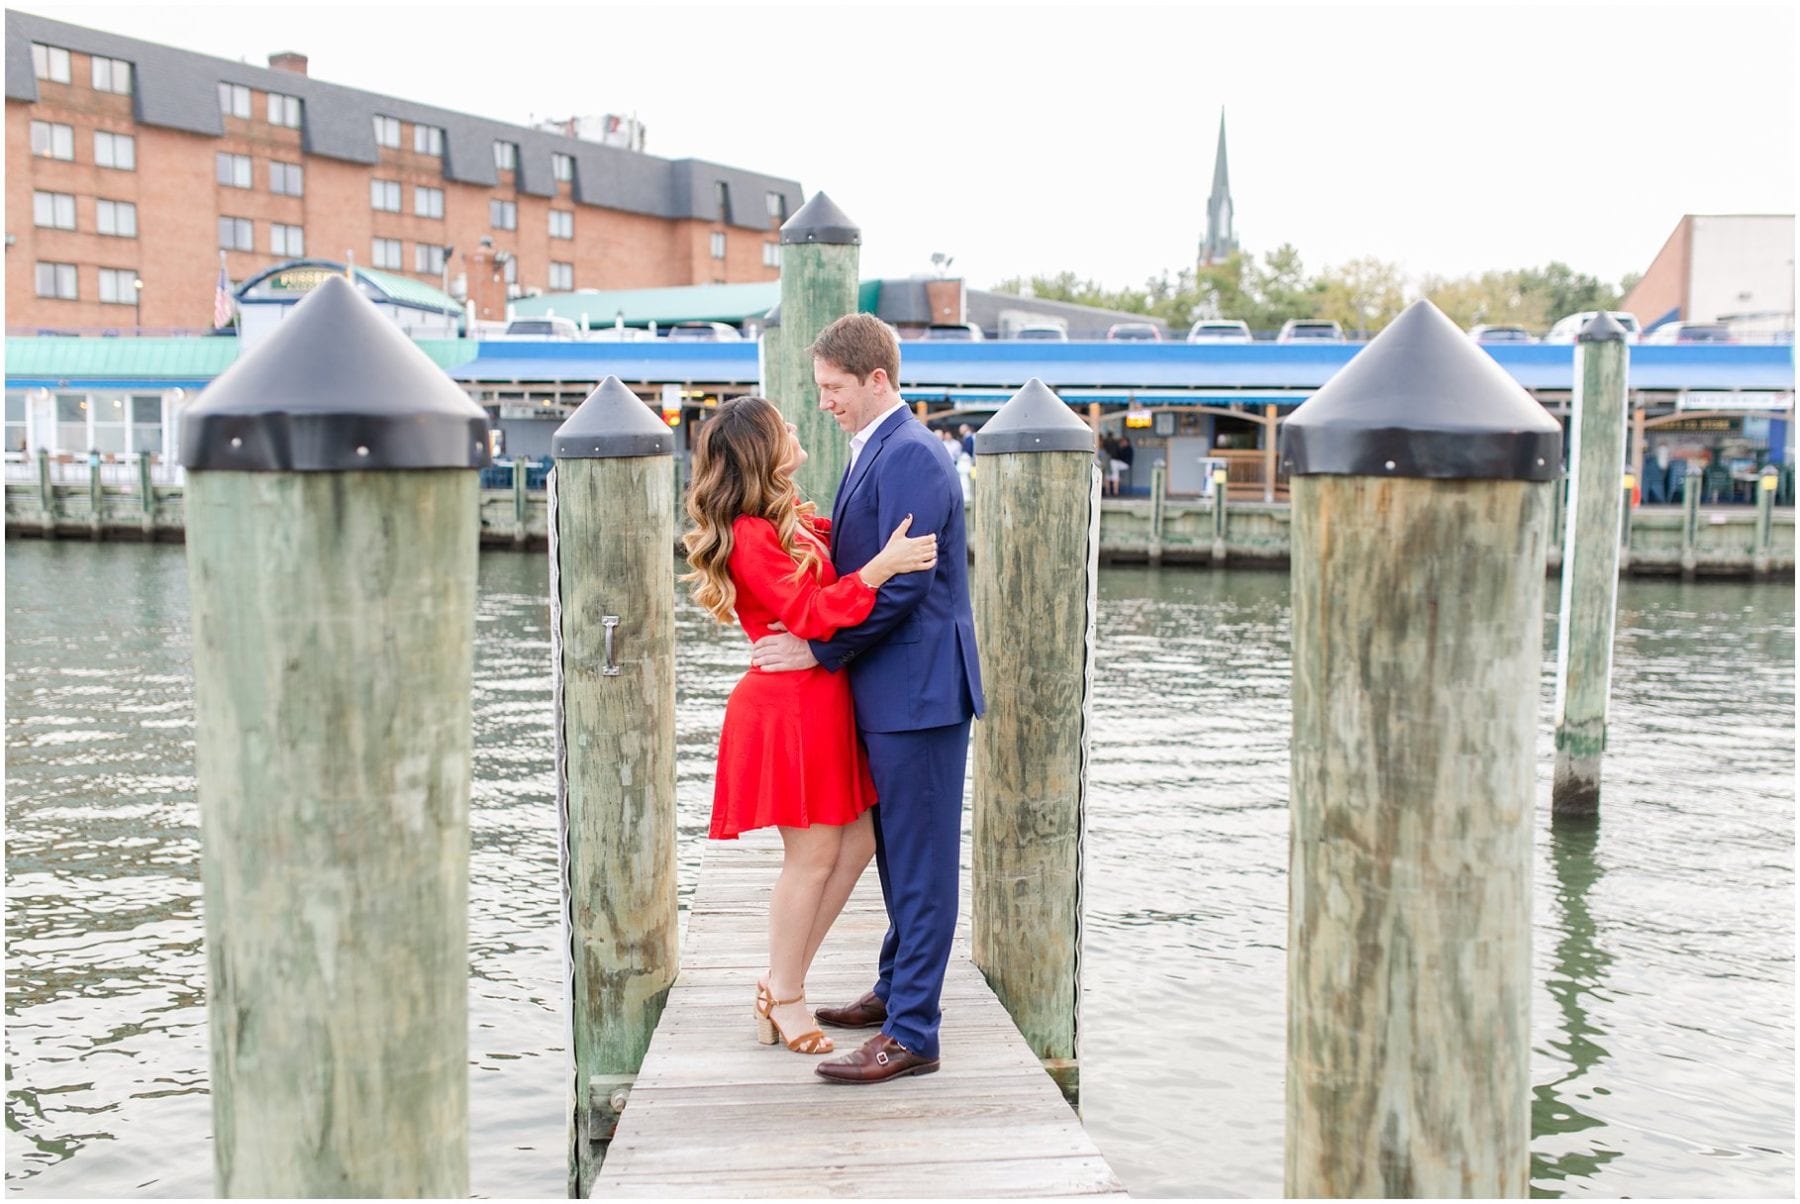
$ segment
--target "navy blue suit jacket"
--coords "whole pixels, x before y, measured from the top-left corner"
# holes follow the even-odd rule
[[[859,728],[874,732],[910,731],[956,724],[985,711],[968,587],[968,558],[961,484],[939,441],[906,409],[890,414],[873,433],[839,489],[831,527],[832,561],[840,576],[857,570],[874,557],[907,514],[913,515],[909,535],[937,534],[937,565],[931,570],[897,575],[882,585],[868,619],[810,647],[821,665],[834,672],[848,666]]]

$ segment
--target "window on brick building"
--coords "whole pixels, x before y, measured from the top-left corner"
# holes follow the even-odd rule
[[[96,202],[96,228],[100,234],[124,238],[136,238],[138,234],[136,205],[131,202],[106,200],[102,199]]]
[[[561,263],[552,261],[549,265],[549,288],[556,290],[570,291],[574,289],[574,272],[573,265],[569,263]]]
[[[444,218],[444,190],[440,188],[421,186],[414,186],[414,215],[440,219]]]
[[[402,243],[399,239],[377,238],[372,241],[372,264],[376,269],[400,270],[402,262]]]
[[[517,144],[510,142],[496,140],[494,144],[495,167],[500,170],[512,171],[516,170],[517,160]]]
[[[92,85],[95,90],[119,94],[129,94],[131,90],[131,64],[125,61],[96,55],[91,57],[92,73]]]
[[[247,119],[251,117],[251,93],[249,88],[243,85],[224,83],[219,83],[218,88],[221,115]]]
[[[302,121],[302,101],[297,97],[271,92],[267,96],[267,115],[270,124],[290,128],[300,128]]]
[[[377,211],[400,212],[402,207],[401,198],[401,186],[399,182],[391,180],[372,179],[370,185],[371,207]]]
[[[137,272],[132,269],[119,269],[101,268],[98,273],[99,283],[99,299],[102,303],[132,305],[137,303]]]
[[[502,263],[504,281],[509,285],[515,285],[518,280],[518,262],[516,256],[509,254]]]
[[[245,189],[252,189],[252,161],[249,156],[233,154],[225,152],[216,152],[216,181],[221,186]]]
[[[572,181],[574,172],[574,161],[571,155],[553,152],[552,157],[553,178],[561,183]]]
[[[422,124],[414,124],[413,150],[417,153],[441,157],[443,153],[444,132],[441,128]]]
[[[74,195],[42,191],[33,191],[34,225],[39,227],[68,230],[76,230],[76,212]]]
[[[304,256],[304,231],[302,226],[278,223],[272,223],[270,229],[270,250],[272,254],[295,257]]]
[[[767,191],[766,196],[766,204],[768,216],[779,221],[785,221],[787,216],[785,195],[776,191]]]
[[[712,258],[723,259],[726,255],[726,235],[722,232],[713,232],[710,237]]]
[[[70,52],[66,49],[32,42],[32,53],[34,74],[36,78],[65,84],[71,82]]]
[[[727,224],[731,223],[731,205],[729,187],[725,181],[715,181],[715,197],[718,221]]]
[[[395,148],[400,147],[400,123],[398,119],[390,116],[374,115],[373,126],[376,143],[381,146]]]
[[[447,261],[446,248],[442,246],[422,243],[415,245],[415,272],[439,274],[443,272]]]
[[[778,269],[781,265],[781,248],[779,243],[766,240],[763,244],[763,266]]]
[[[269,191],[275,195],[304,196],[304,171],[302,165],[273,161],[269,162]]]
[[[513,230],[517,228],[517,211],[516,202],[490,199],[490,223],[495,229]]]
[[[567,211],[549,210],[549,237],[560,239],[572,239],[574,235],[574,213]]]
[[[73,161],[73,128],[66,124],[33,120],[30,129],[33,156]]]
[[[73,300],[78,299],[76,266],[72,264],[48,262],[37,262],[36,267],[36,296],[45,298]]]
[[[97,166],[129,171],[135,170],[135,140],[133,136],[97,130],[94,135],[94,160]]]
[[[222,216],[218,219],[219,247],[226,250],[250,251],[254,250],[253,227],[252,219],[228,216]]]

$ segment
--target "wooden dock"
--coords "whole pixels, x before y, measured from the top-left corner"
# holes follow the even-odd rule
[[[772,832],[735,842],[709,845],[682,948],[680,972],[590,1197],[1024,1197],[1124,1195],[1122,1186],[969,957],[967,890],[943,996],[942,1069],[936,1073],[870,1086],[832,1085],[812,1073],[819,1059],[756,1044],[752,1019],[754,983],[766,966],[766,901],[779,865],[780,847]],[[872,866],[816,959],[807,989],[813,1005],[846,1002],[869,988],[886,919]],[[842,1052],[852,1049],[875,1030],[827,1030]]]

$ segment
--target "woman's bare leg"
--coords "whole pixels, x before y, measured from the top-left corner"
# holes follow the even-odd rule
[[[769,920],[770,960],[768,986],[776,1000],[794,999],[802,994],[807,963],[807,949],[823,893],[837,863],[843,828],[816,824],[807,828],[779,827],[784,847],[783,865],[771,894]],[[808,1009],[799,1002],[775,1009],[774,1018],[790,1036],[809,1030],[813,1023]]]
[[[804,948],[803,972],[808,971],[822,942],[842,910],[857,882],[874,854],[875,842],[871,811],[864,811],[857,819],[839,829],[842,835],[835,862],[824,885],[809,937]]]

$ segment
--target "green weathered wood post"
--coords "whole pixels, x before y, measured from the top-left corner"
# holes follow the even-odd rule
[[[616,377],[608,377],[558,430],[551,445],[555,464],[549,489],[550,575],[559,814],[562,834],[562,881],[573,1038],[569,1179],[571,1197],[586,1196],[655,1029],[678,967],[675,777],[674,582],[669,560],[675,539],[670,427]]]
[[[1224,564],[1227,556],[1228,504],[1228,471],[1223,468],[1214,468],[1211,473],[1212,483],[1212,543],[1210,557],[1211,566],[1216,567]]]
[[[48,449],[39,448],[36,454],[41,523],[44,538],[54,538],[56,534],[57,515],[56,510],[56,498],[49,458]]]
[[[795,477],[801,489],[825,515],[831,513],[836,490],[848,462],[848,444],[831,417],[819,409],[810,346],[827,324],[858,309],[860,229],[821,191],[781,226],[781,295],[778,325],[766,328],[760,344],[762,358],[762,391],[797,428],[798,438],[810,456]]]
[[[1078,1050],[1083,837],[1100,503],[1092,432],[1051,390],[1034,377],[978,432],[972,601],[989,707],[974,736],[971,924],[973,959],[1070,1102],[1079,1105]]]
[[[1575,386],[1570,421],[1569,524],[1563,556],[1555,704],[1556,721],[1552,813],[1556,822],[1597,817],[1619,576],[1629,498],[1623,480],[1627,422],[1627,352],[1624,329],[1609,315],[1602,312],[1580,331],[1575,350]]]
[[[1775,468],[1771,466],[1766,468],[1759,474],[1754,543],[1752,551],[1753,575],[1758,578],[1766,578],[1770,573],[1772,548],[1772,509],[1780,478]]]
[[[513,544],[520,547],[526,542],[529,507],[528,476],[529,466],[525,457],[515,457],[511,467],[514,516]]]
[[[1548,566],[1560,570],[1562,562],[1562,546],[1566,513],[1565,500],[1567,487],[1566,478],[1555,483],[1551,491],[1552,513],[1550,545],[1547,552]]]
[[[138,458],[138,488],[141,511],[141,527],[145,540],[154,538],[154,530],[156,503],[151,452],[140,452]]]
[[[467,892],[479,466],[487,462],[487,420],[479,408],[345,280],[333,276],[311,293],[261,346],[228,369],[182,417],[208,981],[216,1193],[228,1197],[465,1197],[468,1189]]]
[[[1293,499],[1291,572],[1293,669],[1285,1192],[1291,1197],[1520,1197],[1528,1193],[1534,739],[1551,482],[1560,471],[1558,423],[1439,311],[1423,300],[1410,307],[1287,421],[1282,450]]]
[[[1152,567],[1160,566],[1162,558],[1162,544],[1166,504],[1166,464],[1160,460],[1153,464],[1151,474],[1151,507],[1148,561]]]
[[[89,510],[88,523],[90,539],[98,541],[102,538],[102,515],[104,496],[101,461],[98,454],[91,454],[89,460]]]
[[[1684,475],[1682,483],[1683,520],[1681,554],[1681,572],[1684,579],[1691,579],[1696,575],[1699,519],[1699,505],[1703,479],[1699,473],[1689,473]]]

